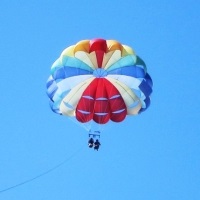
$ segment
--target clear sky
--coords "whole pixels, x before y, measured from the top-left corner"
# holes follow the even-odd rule
[[[199,66],[200,44],[200,18],[199,14],[200,4],[198,0],[151,0],[127,0],[123,1],[115,0],[47,0],[34,1],[16,0],[0,0],[0,90],[1,94],[0,105],[0,191],[34,177],[49,169],[66,159],[72,157],[66,163],[56,170],[42,177],[31,182],[0,194],[0,199],[5,200],[77,200],[122,200],[200,200],[200,126],[199,116],[200,108]],[[81,40],[94,38],[114,39],[132,47],[145,62],[154,82],[151,107],[141,115],[126,119],[123,123],[110,125],[102,131],[101,140],[102,145],[99,152],[95,152],[87,147],[88,134],[86,130],[64,117],[54,114],[49,107],[45,84],[50,72],[51,65],[58,57],[64,48]]]

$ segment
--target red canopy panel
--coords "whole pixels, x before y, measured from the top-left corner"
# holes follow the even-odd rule
[[[94,51],[95,51],[97,61],[98,67],[99,68],[103,67],[102,66],[102,62],[103,62],[104,55],[107,51],[107,45],[106,40],[102,39],[93,39],[95,40],[91,40],[90,43],[90,51],[89,51],[90,53]]]
[[[113,121],[118,122],[122,121],[126,117],[127,111],[126,106],[123,99],[118,91],[115,86],[111,83],[105,78],[95,78],[91,83],[86,89],[83,93],[82,96],[79,101],[76,110],[76,117],[78,121],[83,122],[81,123],[87,122],[93,119],[96,122],[100,124],[104,124],[108,122],[110,118]]]

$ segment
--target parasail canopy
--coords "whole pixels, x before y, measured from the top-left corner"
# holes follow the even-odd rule
[[[99,124],[104,124],[111,120],[115,122],[120,122],[124,120],[127,115],[136,115],[146,110],[150,104],[150,96],[152,92],[152,80],[148,73],[144,61],[138,56],[135,53],[131,47],[121,44],[114,40],[94,39],[92,40],[83,40],[74,45],[70,46],[63,51],[58,59],[53,64],[51,68],[51,74],[46,85],[51,107],[54,112],[63,115],[74,117],[81,123],[85,123],[92,120]]]

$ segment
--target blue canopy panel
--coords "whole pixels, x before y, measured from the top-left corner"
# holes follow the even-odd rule
[[[145,104],[146,105],[142,107],[139,112],[140,113],[146,110],[150,105],[150,96],[152,92],[152,84],[153,84],[151,79],[149,75],[147,74],[145,77],[145,78],[141,83],[139,86],[140,90],[144,93],[145,97],[143,101]]]
[[[46,85],[47,89],[47,93],[48,97],[52,100],[54,95],[58,88],[56,83],[52,76],[50,76],[47,81]]]
[[[139,86],[140,90],[143,92],[146,97],[149,97],[152,92],[152,89],[146,80],[144,79]]]
[[[142,66],[145,70],[146,72],[146,65],[144,61],[138,56],[136,56],[136,65]]]
[[[145,76],[146,77],[144,77],[147,82],[151,88],[152,86],[153,88],[153,82],[149,74],[147,72]]]
[[[147,105],[145,107],[140,109],[139,113],[143,112],[150,106],[150,102],[151,102],[149,97],[147,97],[144,101],[144,103]]]
[[[133,65],[131,66],[127,66],[119,68],[114,69],[112,70],[108,70],[108,73],[109,75],[114,74],[122,75],[131,76],[137,78],[144,78],[146,73],[145,74],[145,70],[139,66]]]
[[[57,81],[55,82],[59,82],[59,81],[69,77],[80,75],[86,75],[91,74],[94,72],[83,69],[67,66],[63,66],[65,67],[62,67],[55,71],[52,75],[52,77]]]
[[[59,106],[56,104],[58,103],[56,103],[51,100],[49,100],[50,107],[52,111],[58,114],[62,115],[62,114],[59,109]]]

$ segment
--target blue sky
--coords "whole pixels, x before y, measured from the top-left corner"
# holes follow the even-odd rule
[[[36,176],[49,169],[73,155],[66,164],[49,174],[22,186],[0,194],[0,199],[7,200],[52,200],[56,199],[63,200],[70,199],[89,200],[93,199],[100,200],[122,199],[133,200],[200,200],[200,133],[199,112],[200,90],[199,86],[200,22],[199,12],[200,4],[197,0],[169,1],[162,0],[142,1],[128,0],[123,2],[115,0],[111,1],[103,0],[92,1],[88,0],[27,1],[23,0],[0,0],[0,51],[1,65],[0,70],[1,78],[0,89],[1,93],[0,106],[0,190],[14,185]],[[58,57],[64,48],[81,40],[95,38],[114,39],[132,47],[145,62],[152,77],[154,84],[151,107],[147,111],[136,117],[128,118],[123,122],[118,124],[110,124],[102,131],[101,140],[101,150],[97,152],[87,148],[87,131],[64,117],[54,114],[49,108],[45,85],[50,72],[51,65]]]

